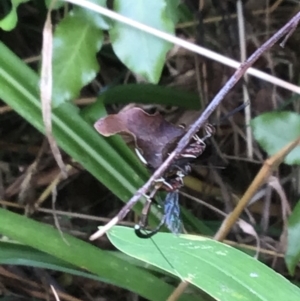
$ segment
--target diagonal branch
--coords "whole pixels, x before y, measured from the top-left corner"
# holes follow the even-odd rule
[[[90,240],[94,240],[101,236],[114,225],[124,218],[131,209],[138,201],[142,195],[146,193],[150,188],[155,180],[161,177],[165,171],[170,165],[176,156],[180,154],[192,138],[207,121],[209,117],[228,93],[245,73],[263,53],[271,48],[279,39],[293,31],[294,31],[300,20],[300,12],[293,17],[293,18],[258,49],[243,63],[240,66],[224,86],[218,93],[200,116],[181,139],[175,149],[166,160],[154,173],[146,183],[140,188],[120,211],[118,215],[114,217],[111,221],[90,237]]]

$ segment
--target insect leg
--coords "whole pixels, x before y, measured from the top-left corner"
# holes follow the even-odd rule
[[[160,184],[156,187],[159,188],[161,188],[163,186],[167,187],[169,190],[173,190],[173,186],[165,180],[166,179],[162,177],[158,179],[155,182],[155,184]]]
[[[155,229],[148,231],[147,232],[146,228],[148,224],[148,218],[150,211],[152,203],[152,199],[156,193],[158,189],[154,189],[151,193],[150,196],[145,195],[146,199],[146,202],[144,207],[142,211],[139,223],[135,225],[134,230],[136,235],[140,238],[149,238],[156,234],[164,224],[164,216],[162,219],[159,224]]]
[[[206,125],[205,123],[205,128],[204,128],[206,135],[200,140],[204,141],[208,138],[209,138],[215,133],[215,129],[213,125],[208,123]]]
[[[141,153],[138,148],[135,148],[136,155],[137,155],[140,160],[143,164],[148,165],[148,162],[147,161]]]

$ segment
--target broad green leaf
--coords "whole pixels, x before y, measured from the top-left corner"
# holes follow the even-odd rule
[[[67,263],[97,275],[102,278],[102,281],[109,283],[131,290],[144,297],[151,300],[166,300],[167,296],[172,292],[173,287],[144,270],[135,267],[126,261],[115,256],[110,252],[103,251],[90,244],[75,238],[67,234],[63,234],[49,225],[45,225],[0,208],[0,233],[10,238],[32,247],[43,252],[50,254]],[[61,264],[65,267],[69,265]],[[161,288],[158,290],[154,288]]]
[[[251,121],[251,125],[253,132],[255,138],[263,149],[267,152],[269,156],[273,155],[285,146],[300,136],[300,115],[296,113],[292,112],[271,112],[260,115]],[[287,164],[300,164],[300,146],[298,146],[285,158],[284,162]]]
[[[148,81],[155,84],[159,81],[164,64],[167,51],[171,48],[171,44],[159,38],[144,32],[136,28],[114,21],[111,29],[109,32],[114,51],[120,60],[133,72],[141,76]],[[114,10],[119,13],[129,18],[150,26],[162,31],[173,34],[174,32],[174,23],[168,17],[166,0],[139,1],[133,0],[114,0]]]
[[[244,300],[245,301],[286,301],[288,296],[288,301],[296,301],[300,300],[300,289],[295,286],[279,274],[275,272],[257,260],[236,249],[229,246],[213,240],[199,236],[187,235],[174,236],[172,234],[160,233],[153,237],[153,241],[149,239],[142,240],[136,237],[129,228],[122,227],[115,227],[109,231],[108,236],[111,242],[121,251],[142,261],[160,268],[174,275],[186,280],[204,291],[217,300],[224,301]]]
[[[183,220],[184,224],[184,225],[188,231],[199,233],[203,235],[212,235],[215,233],[205,222],[200,219],[196,217],[188,210],[182,206],[180,207],[181,213],[181,219]],[[189,227],[189,228],[187,227],[188,225]]]
[[[299,241],[300,243],[300,201],[298,201],[298,202],[289,218],[288,223],[288,242],[287,249],[285,257],[285,260],[289,271],[292,275],[294,274],[295,268],[298,263],[300,259],[300,246]]]
[[[80,163],[92,174],[122,200],[127,201],[132,195],[144,182],[147,178],[145,172],[145,168],[137,160],[133,153],[129,154],[127,150],[126,160],[122,158],[120,149],[124,146],[124,143],[119,143],[117,139],[106,139],[99,135],[90,124],[87,123],[79,114],[78,110],[71,103],[66,103],[53,110],[52,121],[53,119],[53,132],[59,146],[75,160]],[[4,45],[0,42],[0,87],[0,98],[13,108],[14,110],[44,134],[44,128],[41,111],[38,87],[39,77]],[[138,211],[141,207],[141,204],[133,209]]]
[[[168,18],[169,18],[173,21],[174,25],[175,23],[176,25],[179,20],[179,12],[178,8],[180,3],[180,0],[165,0],[167,5],[167,12]]]
[[[79,95],[81,88],[91,82],[95,77],[99,70],[99,65],[95,56],[102,46],[103,38],[103,34],[102,29],[108,29],[108,25],[101,15],[80,7],[75,7],[57,26],[54,34],[53,47],[53,108],[64,102],[73,99]],[[98,4],[104,5],[105,0],[97,0]]]
[[[124,104],[133,103],[154,104],[158,104],[170,106],[175,106],[182,107],[187,109],[196,110],[200,110],[201,107],[199,97],[197,94],[173,88],[162,86],[150,84],[129,84],[125,85],[119,85],[109,88],[107,88],[104,92],[100,94],[97,100],[106,104],[113,104],[120,103]]]
[[[19,243],[9,241],[3,242],[0,241],[0,265],[16,265],[48,269],[58,271],[99,281],[104,281],[104,279],[100,277],[82,270],[74,265],[41,251],[35,249]],[[124,253],[112,251],[102,251],[102,252],[110,254],[135,266],[141,268],[145,268],[149,269],[150,268],[140,261],[126,255]],[[157,272],[159,269],[152,269]]]
[[[15,28],[16,25],[18,20],[17,10],[18,6],[22,3],[28,2],[30,0],[11,0],[12,7],[10,12],[1,20],[0,21],[0,28],[6,31],[9,31]]]
[[[57,258],[46,253],[42,252],[30,247],[23,245],[19,243],[11,242],[0,242],[0,265],[19,265],[33,267],[44,268],[67,273],[88,278],[97,280],[102,282],[102,278],[86,272],[82,271],[75,266]]]

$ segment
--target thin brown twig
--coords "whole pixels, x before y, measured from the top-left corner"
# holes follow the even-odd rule
[[[178,156],[187,145],[192,138],[207,121],[209,117],[239,80],[245,73],[263,53],[268,50],[281,38],[295,28],[300,20],[300,11],[293,18],[258,49],[243,63],[240,66],[224,86],[218,93],[200,116],[181,139],[175,149],[159,168],[155,171],[148,181],[140,188],[120,211],[118,215],[113,218],[110,222],[90,237],[90,240],[94,240],[101,236],[126,216],[133,206],[137,203],[141,196],[147,192],[156,180],[162,176],[165,171],[170,165],[176,156]]]
[[[179,298],[183,293],[188,286],[189,284],[189,282],[188,282],[184,280],[180,282],[180,283],[168,298],[167,301],[175,301],[179,299]]]
[[[278,152],[270,158],[266,160],[264,164],[250,185],[237,205],[231,213],[226,217],[218,231],[214,237],[215,240],[222,241],[227,235],[233,226],[239,218],[242,212],[249,202],[255,193],[261,185],[265,183],[266,179],[270,176],[271,172],[278,167],[278,166],[284,159],[287,154],[297,146],[300,142],[300,137],[284,147]]]

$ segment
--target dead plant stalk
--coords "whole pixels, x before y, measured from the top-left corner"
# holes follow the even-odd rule
[[[254,179],[233,211],[226,217],[218,231],[215,236],[214,239],[221,241],[225,239],[230,230],[239,218],[243,210],[244,210],[255,193],[268,179],[272,172],[274,170],[281,164],[287,154],[291,152],[300,142],[300,137],[290,143],[284,147],[274,155],[266,160],[258,173]]]

